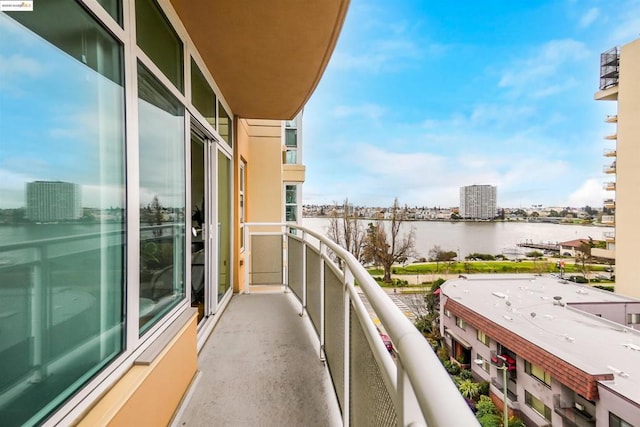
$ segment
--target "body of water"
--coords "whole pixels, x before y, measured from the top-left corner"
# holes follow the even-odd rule
[[[560,242],[591,237],[595,240],[604,240],[604,232],[612,232],[613,228],[588,225],[576,225],[520,222],[451,222],[429,221],[412,221],[403,223],[403,232],[413,227],[415,231],[415,247],[418,257],[428,258],[429,250],[437,244],[443,250],[459,252],[461,259],[471,253],[480,253],[513,255],[518,243],[527,241],[537,243],[541,242],[554,244]],[[326,236],[329,223],[328,218],[304,218],[302,224]],[[532,249],[522,248],[521,253],[527,252]],[[370,220],[363,220],[364,228]]]

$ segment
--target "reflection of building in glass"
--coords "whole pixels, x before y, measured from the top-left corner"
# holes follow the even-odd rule
[[[80,186],[77,184],[58,181],[37,181],[26,184],[26,197],[27,211],[26,215],[28,219],[36,221],[53,221],[77,219],[82,216]]]
[[[460,188],[460,214],[463,218],[478,219],[493,219],[496,215],[497,186],[488,185],[473,185]]]

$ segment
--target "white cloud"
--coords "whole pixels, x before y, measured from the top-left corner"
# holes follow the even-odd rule
[[[584,206],[588,205],[593,207],[602,206],[603,200],[607,198],[607,191],[603,189],[603,180],[601,181],[594,178],[590,178],[585,181],[574,191],[568,196],[568,202],[570,206]]]
[[[582,28],[587,28],[598,18],[600,14],[600,10],[596,7],[592,7],[582,15],[579,21],[579,27]]]
[[[539,97],[547,96],[569,88],[574,77],[563,69],[569,63],[574,63],[589,58],[590,53],[584,43],[571,39],[564,39],[560,40],[553,40],[540,47],[534,54],[527,58],[517,60],[507,67],[497,86],[511,90],[516,94],[535,94]],[[542,89],[549,87],[551,84],[556,88],[545,93]]]
[[[377,121],[385,114],[386,108],[376,104],[365,103],[357,106],[350,106],[342,105],[334,108],[333,113],[336,117],[342,118],[361,117],[373,121]]]

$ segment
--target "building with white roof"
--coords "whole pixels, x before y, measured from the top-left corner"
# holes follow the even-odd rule
[[[509,408],[531,426],[586,426],[599,425],[622,426],[640,426],[640,332],[634,329],[640,322],[640,301],[602,290],[565,281],[553,276],[511,275],[471,275],[448,281],[441,287],[441,332],[450,350],[451,359],[465,368],[470,368],[476,377],[491,382],[490,395],[500,407],[503,399],[503,372],[494,365],[506,364]]]

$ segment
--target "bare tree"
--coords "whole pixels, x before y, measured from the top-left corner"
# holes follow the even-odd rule
[[[439,270],[439,262],[445,262],[447,267],[447,273],[453,262],[457,257],[457,252],[453,251],[448,251],[444,250],[438,245],[434,245],[429,251],[429,261],[433,262],[434,260],[436,263],[436,272],[440,271]]]
[[[355,214],[352,209],[347,198],[343,203],[342,210],[338,209],[338,205],[334,203],[334,209],[330,215],[329,222],[329,226],[327,234],[330,239],[354,255],[358,261],[362,261],[365,236],[364,227]]]
[[[406,218],[406,209],[401,209],[396,198],[393,205],[390,209],[390,220],[387,227],[384,221],[377,221],[368,225],[363,252],[363,257],[364,261],[373,263],[382,267],[384,271],[383,281],[387,282],[391,282],[391,269],[394,264],[406,262],[408,258],[414,256],[415,234],[413,227],[407,232],[400,234],[401,226]]]

